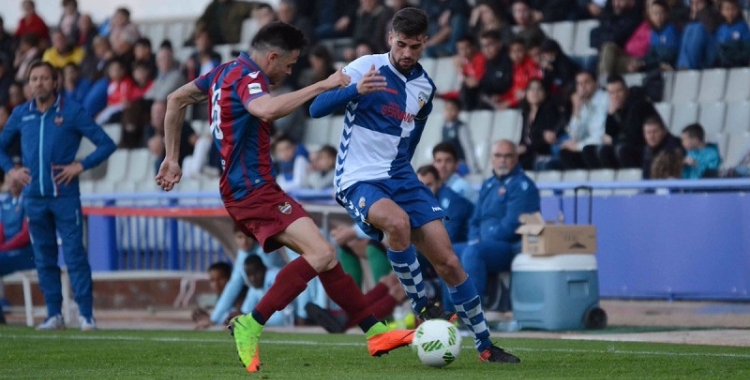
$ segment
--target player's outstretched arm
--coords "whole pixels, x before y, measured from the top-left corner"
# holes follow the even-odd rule
[[[187,106],[198,103],[207,99],[207,94],[196,86],[194,82],[190,82],[171,93],[167,98],[167,107],[164,125],[165,158],[161,165],[158,173],[156,177],[156,183],[166,191],[171,190],[175,184],[179,182],[182,174],[179,165],[180,137],[185,116]]]
[[[342,72],[341,69],[332,74],[326,79],[296,91],[278,96],[264,95],[248,102],[246,108],[251,114],[267,122],[273,121],[290,114],[296,109],[314,97],[323,92],[333,89],[345,87],[350,83],[350,77]]]
[[[385,77],[383,77],[373,64],[370,69],[355,86],[349,86],[345,88],[326,92],[316,97],[311,105],[309,110],[311,117],[318,118],[327,116],[344,106],[359,96],[383,90],[388,86]]]

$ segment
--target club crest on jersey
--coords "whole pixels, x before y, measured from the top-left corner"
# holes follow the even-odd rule
[[[250,83],[252,84],[248,84],[248,91],[250,95],[256,94],[262,92],[262,88],[260,83]]]
[[[61,126],[64,120],[63,116],[59,115],[58,115],[54,117],[54,122],[58,127]]]
[[[418,100],[419,108],[421,109],[426,103],[428,99],[427,95],[423,92],[420,92],[418,96]]]
[[[507,190],[505,186],[501,187],[498,191],[498,195],[500,196],[503,196],[506,192]]]
[[[365,208],[366,204],[366,201],[364,197],[361,197],[359,200],[359,208]]]
[[[289,202],[285,202],[285,203],[278,206],[278,209],[282,214],[289,215],[292,213],[292,206]]]

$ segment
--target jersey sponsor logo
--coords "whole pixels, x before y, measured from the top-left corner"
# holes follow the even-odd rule
[[[505,194],[507,191],[506,187],[504,186],[502,186],[498,191],[498,195],[501,196],[505,195]]]
[[[398,95],[399,94],[397,90],[387,87],[384,90],[384,91],[394,95]]]
[[[210,129],[214,138],[217,140],[223,140],[223,132],[220,127],[221,121],[221,106],[219,101],[221,96],[221,89],[218,84],[216,84],[212,95],[211,116],[211,122]]]
[[[288,202],[283,203],[285,204],[278,205],[278,209],[282,214],[289,215],[292,213],[292,205]]]
[[[387,117],[406,122],[408,124],[413,122],[415,115],[409,113],[403,110],[394,102],[389,102],[389,103],[381,107],[381,114]]]
[[[260,72],[258,71],[254,71],[256,72],[252,72],[248,74],[249,77],[253,79],[256,79],[258,76]]]
[[[252,83],[248,85],[248,90],[249,94],[253,95],[254,94],[260,93],[262,92],[262,88],[260,83]]]

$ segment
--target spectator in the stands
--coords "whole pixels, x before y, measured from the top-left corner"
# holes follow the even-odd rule
[[[600,25],[591,32],[591,46],[596,48],[600,51],[599,76],[615,73],[622,73],[626,72],[631,59],[626,51],[626,45],[642,22],[642,16],[641,7],[637,7],[635,0],[611,0],[611,6],[606,7],[600,18]]]
[[[11,86],[14,81],[12,69],[11,64],[6,57],[0,56],[0,106],[6,106],[9,102],[9,91]]]
[[[646,145],[644,154],[642,170],[643,172],[642,179],[652,179],[651,175],[652,165],[656,165],[657,157],[662,154],[680,154],[676,179],[681,177],[681,170],[684,154],[684,149],[679,138],[671,134],[667,129],[659,115],[649,116],[644,122],[643,128]]]
[[[165,156],[164,139],[164,121],[166,114],[166,102],[154,102],[151,107],[150,123],[145,130],[145,135],[147,148],[152,152],[155,159],[153,167],[154,173],[156,173]],[[180,139],[180,148],[179,162],[181,166],[186,156],[193,154],[194,147],[198,138],[195,132],[188,122],[184,122],[182,128]]]
[[[143,99],[145,95],[153,86],[154,80],[153,82],[150,66],[144,62],[136,62],[133,71],[133,76],[132,76],[134,84],[129,97],[129,102],[135,102]]]
[[[576,0],[530,0],[529,5],[531,6],[533,19],[537,22],[545,22],[547,23],[563,21],[575,19],[577,17]]]
[[[88,79],[82,76],[80,71],[80,67],[72,63],[68,63],[63,69],[63,93],[66,98],[73,99],[79,104],[83,104],[86,94],[90,91],[91,83]]]
[[[512,26],[508,25],[503,30],[503,38],[505,43],[509,44],[514,40],[518,39],[522,40],[527,47],[532,46],[538,46],[547,38],[542,30],[538,21],[534,19],[532,11],[527,0],[514,0],[512,6],[512,15],[515,25]]]
[[[17,271],[35,269],[34,254],[30,237],[28,219],[26,213],[26,207],[22,191],[24,187],[21,182],[4,174],[7,193],[0,205],[0,278]],[[4,183],[0,179],[0,186]],[[0,315],[3,311],[0,307]]]
[[[300,14],[311,15],[314,20],[316,39],[324,39],[350,37],[352,32],[353,22],[359,2],[352,0],[311,0],[303,2],[296,2],[299,8]]]
[[[315,35],[314,26],[311,19],[308,17],[302,17],[298,12],[298,8],[296,2],[293,0],[280,0],[277,9],[277,13],[279,21],[295,26],[302,31],[305,36],[311,43],[315,43]]]
[[[17,81],[13,81],[8,90],[8,102],[9,110],[13,110],[17,106],[21,104],[26,102],[27,100],[24,93],[23,84]]]
[[[324,44],[319,44],[311,48],[308,58],[309,66],[310,67],[303,69],[298,78],[297,83],[301,88],[325,79],[332,74],[336,72],[336,68],[334,66],[334,59],[330,50]],[[303,108],[307,110],[312,102],[310,99]],[[343,109],[342,111],[337,113],[343,113]]]
[[[93,54],[90,56],[86,56],[81,66],[82,68],[82,74],[88,78],[92,83],[97,81],[102,78],[106,77],[108,63],[116,57],[107,38],[102,36],[94,36],[92,43],[92,48]]]
[[[489,4],[484,3],[482,4],[477,4],[473,9],[470,17],[469,26],[472,35],[476,36],[480,36],[485,32],[493,30],[501,30],[505,24],[502,18]]]
[[[4,19],[0,15],[0,55],[4,56],[12,65],[13,61],[14,63],[16,46],[17,42],[14,36],[6,31],[4,24]]]
[[[109,82],[107,89],[107,100],[106,107],[96,116],[96,123],[101,124],[111,123],[119,121],[120,115],[130,100],[134,85],[135,85],[132,79],[128,74],[125,64],[120,59],[115,59],[110,61],[107,67]]]
[[[144,131],[149,121],[149,105],[145,102],[140,102],[136,101],[131,103],[123,110],[120,122],[121,129],[120,140],[118,146],[125,149],[134,149],[144,147]]]
[[[240,286],[233,300],[226,305],[222,305],[220,310],[216,310],[220,308],[218,300],[224,294],[233,272],[233,266],[226,262],[215,262],[208,267],[207,271],[209,284],[212,291],[218,298],[214,309],[222,323],[228,323],[228,320],[239,314],[242,302],[244,300],[247,290],[247,286]],[[211,314],[208,310],[201,308],[196,308],[192,314],[192,319],[196,324],[195,329],[198,330],[207,328],[215,324],[210,320]],[[238,265],[237,268],[242,267]]]
[[[25,35],[32,34],[36,35],[39,40],[45,49],[50,36],[48,27],[44,21],[36,12],[34,0],[24,0],[21,4],[23,12],[23,17],[18,22],[15,37],[19,39]]]
[[[26,73],[31,63],[36,60],[41,58],[41,52],[39,48],[39,37],[35,33],[25,34],[19,38],[18,50],[16,51],[13,66],[16,73],[15,77],[18,82],[26,82]]]
[[[157,70],[155,54],[154,55],[151,41],[147,38],[139,38],[135,43],[133,47],[133,55],[134,59],[132,64],[132,68],[135,69],[136,64],[143,64],[148,67],[149,71],[152,75],[156,75]]]
[[[356,12],[356,16],[354,20],[353,37],[354,41],[365,41],[372,45],[375,49],[375,53],[382,53],[388,51],[389,47],[387,41],[388,32],[387,27],[389,22],[394,14],[391,9],[382,4],[382,0],[359,0],[360,6]]]
[[[564,118],[556,105],[549,98],[547,89],[541,79],[535,78],[528,82],[524,100],[521,104],[522,116],[522,129],[521,138],[517,148],[519,156],[519,161],[524,170],[535,170],[535,164],[538,159],[548,160],[551,156],[551,143],[557,140],[558,134],[564,125]]]
[[[42,61],[50,63],[54,68],[61,69],[66,65],[70,63],[77,65],[81,65],[85,55],[85,51],[81,48],[77,46],[73,42],[69,41],[61,31],[55,31],[52,36],[52,46],[45,51],[42,57]]]
[[[308,156],[305,149],[301,147],[301,143],[294,142],[290,137],[284,135],[275,140],[274,150],[275,162],[277,166],[277,183],[284,191],[288,192],[302,188],[307,172],[307,168],[309,164]]]
[[[78,22],[78,39],[76,42],[77,45],[84,49],[87,55],[93,54],[93,40],[98,34],[96,26],[95,26],[91,17],[89,14],[84,14],[79,17]]]
[[[234,44],[239,43],[244,20],[251,17],[253,9],[263,3],[254,1],[249,2],[245,1],[225,0],[213,0],[206,8],[201,16],[197,21],[195,27],[196,32],[204,30],[208,32],[211,39],[216,45],[227,44]]]
[[[310,167],[304,180],[303,187],[306,188],[318,190],[332,188],[334,183],[335,169],[337,149],[330,145],[325,145],[312,155]]]
[[[465,35],[468,29],[468,24],[471,8],[466,0],[420,0],[419,7],[427,13],[429,19],[428,36],[424,53],[426,57],[435,57],[452,56],[456,54],[456,43],[458,39]]]
[[[255,7],[251,13],[251,17],[256,21],[258,30],[268,24],[278,19],[276,13],[271,5],[266,3],[261,3]]]
[[[723,170],[721,174],[722,177],[738,177],[745,178],[750,177],[750,149],[746,149],[746,153],[743,155],[738,164],[733,167]]]
[[[747,66],[750,61],[750,29],[742,14],[738,0],[722,0],[720,4],[720,9],[723,20],[717,31],[718,53],[718,66],[726,68]]]
[[[446,216],[445,221],[446,230],[449,236],[450,241],[453,245],[468,242],[469,222],[474,210],[474,204],[451,189],[443,183],[437,170],[434,166],[428,164],[417,169],[417,178],[426,186],[427,186],[436,197]]]
[[[513,65],[513,70],[511,87],[503,94],[494,100],[494,106],[498,109],[514,108],[518,107],[520,101],[525,98],[525,91],[528,84],[531,79],[542,78],[542,73],[539,67],[533,59],[527,53],[527,49],[522,39],[514,39],[509,46],[509,55]]]
[[[678,150],[669,150],[661,153],[654,157],[653,161],[650,167],[650,179],[654,180],[665,179],[663,180],[672,179],[681,179],[684,157],[682,151]],[[664,189],[656,189],[657,194],[664,194]]]
[[[126,8],[118,8],[114,14],[110,21],[110,32],[108,38],[113,51],[117,56],[128,60],[132,59],[134,43],[141,37],[135,24],[130,21],[130,11]]]
[[[710,178],[718,176],[718,171],[722,161],[718,148],[714,143],[706,143],[705,138],[705,132],[703,128],[700,124],[695,123],[684,128],[681,135],[682,145],[686,153],[684,160],[684,166],[682,172],[682,178],[687,179],[691,179]]]
[[[480,81],[479,85],[480,99],[482,104],[487,108],[491,108],[491,98],[499,96],[506,92],[512,86],[513,72],[513,64],[503,46],[500,32],[496,30],[491,30],[481,34],[480,39],[480,46],[482,53],[486,59],[486,65],[485,72]],[[475,104],[464,104],[465,109],[470,110],[475,109],[480,103]]]
[[[79,22],[81,15],[78,9],[78,5],[76,0],[62,0],[63,13],[58,26],[58,30],[62,32],[66,38],[71,44],[78,45],[79,37],[80,37]]]
[[[607,93],[598,87],[596,76],[592,72],[582,71],[576,77],[576,89],[570,98],[572,106],[571,117],[565,134],[558,139],[553,147],[553,153],[559,148],[560,163],[564,169],[582,169],[595,165],[598,146],[602,144],[604,133],[609,101]]]
[[[178,64],[175,60],[172,49],[167,47],[161,47],[156,54],[157,75],[152,87],[144,96],[145,99],[162,102],[166,101],[167,95],[186,83],[186,79],[180,71]]]
[[[561,98],[570,93],[575,86],[575,77],[581,70],[580,66],[564,53],[556,40],[552,39],[547,39],[540,45],[541,57],[539,65],[541,70],[544,83],[546,88],[555,99],[558,104],[562,103]]]
[[[462,102],[473,105],[476,104],[479,96],[479,83],[484,75],[486,67],[486,58],[479,50],[476,39],[470,35],[465,35],[458,40],[456,49],[458,54],[453,57],[453,62],[461,82],[460,90],[444,94],[444,98],[460,98]]]
[[[459,167],[464,166],[465,172],[480,173],[480,169],[474,155],[474,144],[469,127],[463,121],[458,118],[461,111],[461,103],[458,99],[445,99],[444,112],[444,122],[442,130],[442,137],[441,142],[447,142],[452,144],[456,151],[459,162]]]
[[[695,70],[712,68],[717,58],[718,46],[716,38],[716,32],[719,26],[723,22],[721,16],[710,0],[690,0],[690,18],[691,22],[686,25],[683,30],[679,53],[677,63],[677,69],[686,69]]]
[[[645,144],[643,133],[643,126],[646,118],[658,114],[653,106],[646,98],[641,88],[637,87],[629,90],[623,77],[619,75],[609,75],[606,88],[609,98],[608,109],[603,139],[596,156],[598,162],[591,158],[595,164],[591,169],[604,168],[618,169],[623,168],[640,168]]]
[[[440,180],[454,191],[474,204],[477,199],[478,195],[476,191],[467,180],[460,176],[457,171],[459,162],[457,148],[450,142],[442,142],[434,146],[432,153],[433,157],[433,165],[438,171],[440,176]]]
[[[651,29],[649,48],[645,57],[641,60],[633,60],[630,65],[629,71],[648,71],[656,69],[660,69],[666,71],[674,70],[679,52],[680,40],[680,33],[674,24],[669,21],[669,7],[664,0],[653,0],[648,9],[648,18]]]
[[[185,62],[182,70],[185,77],[188,82],[193,80],[199,76],[207,73],[222,63],[222,58],[214,49],[214,44],[211,38],[210,33],[206,30],[198,30],[195,35],[195,51]]]
[[[366,55],[370,55],[375,54],[375,50],[373,46],[366,42],[361,41],[355,44],[355,59]]]

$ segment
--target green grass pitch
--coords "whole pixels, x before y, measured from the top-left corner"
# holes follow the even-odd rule
[[[18,327],[0,327],[0,379],[220,379],[243,378],[274,379],[448,379],[463,380],[486,379],[583,379],[614,379],[693,378],[750,379],[750,352],[747,348],[535,339],[499,339],[499,344],[523,359],[521,365],[492,365],[479,362],[470,339],[465,339],[460,357],[451,365],[442,369],[424,368],[410,348],[403,348],[381,358],[369,358],[362,335],[321,335],[265,332],[261,344],[261,373],[246,374],[236,356],[233,340],[227,333],[172,331],[99,331],[84,333],[73,329],[59,332],[37,332],[31,329]]]

